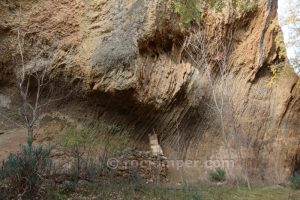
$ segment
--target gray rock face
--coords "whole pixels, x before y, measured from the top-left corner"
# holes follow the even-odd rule
[[[147,16],[147,9],[144,0],[139,1],[138,0],[128,3],[121,1],[111,1],[110,3],[111,7],[110,11],[113,16],[112,23],[112,27],[111,36],[103,38],[102,41],[97,44],[96,53],[92,56],[95,66],[104,66],[106,71],[113,67],[118,68],[124,66],[129,65],[137,55],[138,51],[137,41],[138,37],[141,33]]]

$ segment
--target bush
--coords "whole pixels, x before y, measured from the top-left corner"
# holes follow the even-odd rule
[[[174,0],[173,4],[175,12],[180,15],[180,24],[181,26],[185,26],[190,25],[191,22],[199,20],[201,16],[201,14],[197,0]]]
[[[217,10],[217,11],[221,11],[225,6],[226,5],[224,1],[222,0],[206,0],[206,3],[211,7],[209,8],[213,8]],[[233,3],[235,2],[234,0]]]
[[[38,192],[40,187],[43,180],[43,175],[45,175],[45,171],[50,170],[51,163],[50,154],[51,148],[46,148],[42,146],[35,147],[27,144],[22,146],[21,152],[17,154],[11,154],[3,163],[0,170],[0,180],[5,183],[11,188],[14,193],[27,195],[28,194],[33,195]]]
[[[205,0],[201,1],[197,0],[172,0],[173,8],[175,12],[179,15],[180,19],[180,26],[184,28],[187,28],[192,22],[196,22],[201,19],[202,14],[203,10],[201,7],[203,7],[203,4],[208,6],[208,8],[213,9],[214,9],[218,12],[221,12],[224,7],[226,7],[227,1],[223,0]],[[235,12],[246,12],[255,11],[258,5],[258,0],[233,0],[232,3],[233,8]]]
[[[60,139],[59,144],[63,147],[69,152],[70,156],[74,158],[74,162],[72,165],[73,170],[73,174],[78,178],[79,178],[83,166],[83,162],[86,161],[84,153],[85,154],[86,152],[90,152],[93,147],[98,143],[98,141],[95,136],[95,133],[92,128],[84,128],[80,129],[72,128],[68,128],[65,133]]]
[[[291,187],[294,189],[300,189],[300,175],[296,172],[294,173],[290,176],[289,175],[289,179],[291,182]]]
[[[135,145],[131,144],[130,133],[117,126],[113,124],[108,124],[103,122],[95,124],[79,128],[74,127],[70,127],[66,129],[59,139],[58,143],[63,149],[72,159],[70,164],[71,168],[70,172],[78,178],[87,178],[92,179],[96,177],[101,174],[105,170],[107,170],[106,165],[108,157],[114,157],[124,153],[124,151]]]
[[[226,180],[226,173],[224,169],[220,168],[216,168],[216,169],[210,172],[209,173],[209,177],[211,181],[217,182],[221,182]]]
[[[236,11],[246,12],[255,11],[255,8],[256,10],[258,4],[258,0],[233,0],[232,3],[233,9]],[[208,7],[216,9],[219,13],[226,5],[226,1],[222,0],[205,0],[205,2],[210,6]]]

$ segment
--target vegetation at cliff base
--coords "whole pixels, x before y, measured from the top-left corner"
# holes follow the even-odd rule
[[[34,146],[26,144],[21,147],[21,152],[16,154],[11,154],[2,164],[0,168],[0,182],[7,184],[11,188],[13,188],[10,193],[10,194],[5,196],[5,198],[15,197],[21,194],[23,195],[20,197],[31,197],[36,195],[41,189],[41,185],[45,180],[44,175],[49,171],[52,161],[50,155],[51,148],[47,147],[39,146]],[[1,194],[0,197],[1,200]]]
[[[170,186],[150,184],[140,184],[126,180],[111,181],[107,180],[106,182],[96,184],[86,183],[76,190],[78,191],[65,193],[53,190],[49,190],[47,195],[50,197],[57,197],[54,199],[63,199],[61,200],[72,199],[76,200],[85,199],[123,199],[127,200],[136,199],[154,200],[152,199],[181,200],[241,200],[239,199],[248,200],[298,200],[300,197],[299,191],[279,186],[275,186],[261,185],[249,190],[245,187],[241,186],[239,188],[234,186],[210,184],[208,183],[201,183],[193,185],[184,185]]]
[[[209,172],[209,177],[211,181],[217,182],[221,182],[226,180],[226,174],[225,170],[221,168],[218,168],[214,170]]]

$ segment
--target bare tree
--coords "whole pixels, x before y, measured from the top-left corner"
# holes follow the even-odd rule
[[[221,131],[226,148],[228,153],[229,159],[232,159],[231,147],[229,143],[230,136],[234,141],[238,158],[241,164],[242,170],[249,188],[251,188],[248,173],[247,163],[245,161],[242,156],[240,139],[237,131],[234,113],[232,98],[233,95],[232,90],[229,85],[226,76],[229,70],[228,67],[228,59],[230,51],[232,44],[233,32],[229,33],[228,37],[224,39],[221,39],[221,43],[214,53],[213,57],[206,52],[209,48],[205,30],[199,30],[193,41],[188,43],[185,50],[189,57],[197,68],[204,68],[212,94],[213,105],[212,106],[208,104],[209,107],[215,111],[218,115],[220,122]],[[215,60],[219,77],[213,76],[211,65],[210,61]],[[227,119],[228,123],[225,123],[225,119]]]
[[[200,30],[196,36],[194,41],[188,44],[185,49],[190,58],[196,66],[196,67],[200,69],[204,66],[205,73],[208,79],[212,94],[214,105],[212,108],[218,113],[220,120],[223,138],[227,149],[229,158],[232,159],[230,147],[228,140],[228,135],[226,134],[224,120],[224,97],[226,84],[225,83],[225,74],[227,59],[225,55],[222,55],[224,60],[220,59],[218,65],[221,77],[219,95],[218,94],[217,81],[213,77],[210,67],[209,59],[209,55],[207,53],[208,46],[207,45],[206,36],[204,32]],[[220,53],[218,48],[217,54]],[[228,54],[226,52],[222,54]]]
[[[20,38],[20,32],[18,29],[18,48],[21,59],[21,71],[19,66],[16,66],[16,76],[17,84],[20,94],[22,100],[21,113],[25,120],[28,136],[28,144],[32,144],[34,131],[33,130],[34,126],[39,116],[41,107],[41,95],[43,88],[47,85],[46,78],[48,68],[46,65],[39,73],[38,71],[32,72],[36,69],[30,69],[26,72],[24,61],[23,53]],[[32,90],[30,90],[33,80],[34,79],[36,83],[36,89],[35,94],[32,94]]]
[[[20,112],[23,117],[25,121],[25,125],[27,129],[28,137],[28,144],[32,145],[34,134],[34,128],[39,119],[39,117],[43,109],[50,104],[56,101],[62,100],[71,94],[71,90],[67,95],[54,95],[53,88],[50,82],[49,74],[50,62],[44,62],[41,64],[36,64],[39,62],[35,61],[27,67],[25,64],[24,59],[23,50],[22,46],[23,42],[21,38],[20,30],[18,28],[17,33],[17,44],[20,63],[19,65],[15,59],[16,66],[15,67],[16,80],[21,99],[22,100]],[[38,57],[45,53],[42,51],[36,56]]]

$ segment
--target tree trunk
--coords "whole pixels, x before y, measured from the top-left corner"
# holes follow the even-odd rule
[[[28,137],[27,142],[29,146],[32,146],[33,140],[33,127],[32,126],[28,126]]]

